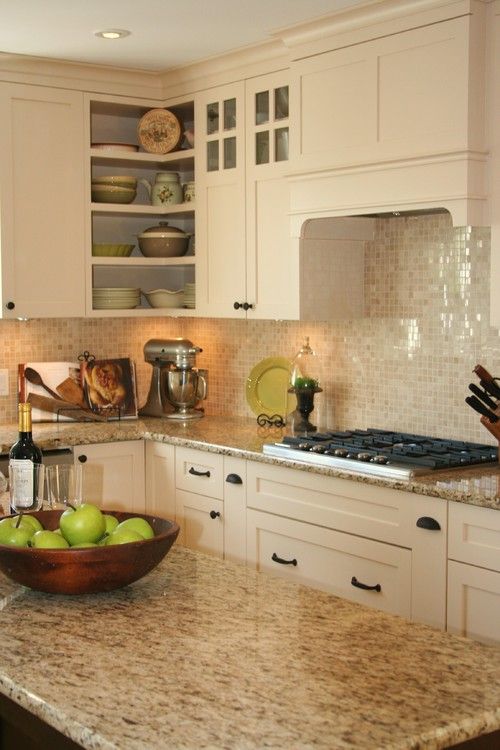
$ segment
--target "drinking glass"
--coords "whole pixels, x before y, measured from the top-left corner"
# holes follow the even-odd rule
[[[10,507],[13,513],[36,511],[41,509],[44,501],[44,473],[45,467],[41,464],[34,464],[28,461],[12,461],[9,466]]]
[[[74,465],[70,464],[54,464],[46,467],[47,504],[51,510],[65,509],[69,506],[79,506],[82,502],[82,488],[83,476],[81,464]]]

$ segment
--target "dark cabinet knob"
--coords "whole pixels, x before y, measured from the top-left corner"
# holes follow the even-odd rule
[[[229,473],[226,478],[226,482],[234,484],[242,484],[243,482],[240,476],[234,473]]]
[[[233,306],[235,310],[237,310],[243,307],[243,303],[242,303],[235,301]]]
[[[6,303],[6,308],[9,310],[13,310],[15,307],[15,303],[11,301],[10,301]]]
[[[246,311],[254,308],[254,305],[246,302],[242,305],[244,310]]]
[[[440,530],[441,527],[438,521],[431,517],[424,516],[419,518],[416,523],[416,526],[428,530]]]
[[[216,519],[216,518],[221,516],[220,512],[213,510],[211,510],[209,514],[211,519]]]
[[[196,476],[205,476],[209,478],[210,476],[210,472],[209,470],[205,471],[199,471],[191,467],[188,471],[189,474]]]
[[[82,455],[78,456],[78,461],[82,463],[84,463],[88,460],[86,455],[84,454],[80,454]]]

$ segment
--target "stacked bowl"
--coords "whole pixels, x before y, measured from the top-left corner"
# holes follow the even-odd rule
[[[130,203],[135,199],[137,192],[137,179],[132,176],[126,176],[122,175],[118,176],[108,175],[110,176],[92,177],[91,192],[92,201],[97,202],[126,204]]]
[[[137,307],[140,303],[140,298],[141,292],[139,288],[116,287],[116,288],[103,287],[101,288],[93,288],[92,292],[94,309],[131,309]]]
[[[184,299],[183,301],[184,307],[193,309],[195,306],[195,283],[186,283],[184,287]]]

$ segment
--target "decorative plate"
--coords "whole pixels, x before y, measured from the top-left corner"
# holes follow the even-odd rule
[[[264,413],[270,416],[277,414],[285,417],[287,410],[287,392],[291,370],[291,363],[289,359],[282,357],[272,357],[261,360],[251,371],[246,383],[246,396],[249,406],[256,415]]]
[[[170,110],[160,109],[152,109],[145,114],[138,123],[138,135],[139,141],[146,152],[160,154],[165,154],[176,148],[179,144],[183,136],[181,124],[177,117]]]

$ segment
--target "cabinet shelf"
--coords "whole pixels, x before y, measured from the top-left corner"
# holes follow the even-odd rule
[[[96,214],[105,214],[110,216],[128,214],[126,215],[147,216],[152,215],[156,216],[161,215],[175,215],[181,217],[193,217],[195,210],[194,202],[178,204],[165,207],[142,204],[125,204],[95,203],[91,203],[91,211]]]
[[[126,166],[139,167],[144,166],[161,168],[167,165],[174,169],[190,171],[194,170],[194,149],[187,149],[162,155],[140,152],[127,152],[125,156],[123,152],[104,152],[100,149],[90,148],[90,155],[92,160],[92,164],[96,166],[105,166],[128,167]]]
[[[92,265],[97,266],[108,266],[112,267],[119,266],[129,267],[133,266],[138,267],[177,266],[195,266],[195,256],[185,256],[169,258],[157,258],[129,257],[125,258],[121,257],[106,257],[92,256]]]

